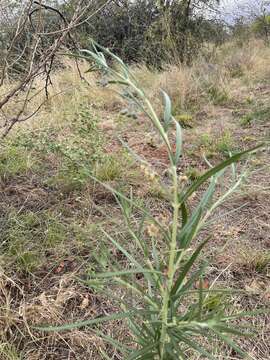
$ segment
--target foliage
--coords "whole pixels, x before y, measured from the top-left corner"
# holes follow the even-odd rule
[[[217,23],[204,18],[203,12],[194,11],[198,4],[192,1],[173,1],[163,6],[155,0],[138,0],[134,2],[126,1],[120,4],[117,2],[112,2],[94,17],[89,25],[87,23],[81,33],[82,42],[87,48],[90,44],[88,38],[89,34],[99,43],[106,47],[108,47],[116,54],[128,62],[144,62],[159,68],[165,63],[173,63],[181,61],[189,62],[193,56],[197,54],[204,41],[221,41],[224,37],[225,31],[221,23]],[[199,5],[204,4],[211,4],[217,1],[199,1]]]
[[[185,62],[190,63],[206,41],[219,45],[227,36],[227,31],[222,21],[207,19],[205,15],[207,7],[213,8],[218,4],[218,0],[202,0],[196,1],[176,0],[163,4],[156,0],[122,0],[103,3],[93,3],[81,16],[81,25],[75,29],[74,34],[61,44],[68,48],[74,48],[78,47],[89,48],[91,45],[89,41],[89,35],[104,46],[109,48],[115,53],[129,63],[134,62],[144,62],[149,65],[161,68],[165,63]],[[8,69],[14,74],[26,71],[24,66],[33,46],[33,40],[39,18],[42,17],[42,34],[49,34],[41,37],[42,45],[45,49],[55,41],[55,37],[65,23],[69,23],[74,15],[78,1],[70,0],[66,2],[54,1],[48,3],[54,10],[43,9],[38,12],[34,10],[39,7],[35,3],[29,21],[25,27],[16,38],[13,45],[14,27],[20,21],[19,14],[27,9],[20,2],[10,4],[7,8],[11,21],[2,24],[3,31],[0,35],[0,51],[4,54],[8,51],[9,44],[13,44],[9,57],[9,61],[12,66]],[[43,53],[39,51],[36,57],[40,57]]]
[[[256,34],[255,35],[263,38],[267,41],[269,41],[270,37],[270,14],[264,14],[264,15],[257,17],[254,21],[251,26],[252,27],[252,31]]]
[[[93,330],[127,359],[188,359],[195,353],[214,360],[216,354],[213,340],[218,339],[231,347],[242,356],[246,355],[231,337],[249,334],[234,325],[232,321],[243,317],[242,313],[232,314],[227,301],[221,300],[224,291],[205,285],[206,262],[198,260],[210,238],[206,238],[194,247],[193,243],[198,234],[207,224],[209,217],[214,211],[241,183],[245,174],[236,175],[235,162],[257,148],[230,156],[223,162],[209,168],[203,175],[199,174],[191,184],[177,174],[182,154],[182,133],[180,125],[172,116],[172,105],[169,97],[164,91],[164,114],[162,120],[158,117],[151,103],[139,86],[137,81],[122,60],[104,48],[94,45],[94,51],[85,50],[81,57],[95,62],[98,68],[107,77],[107,84],[118,84],[123,87],[122,97],[134,101],[140,110],[144,112],[161,137],[168,154],[170,182],[162,185],[166,190],[170,204],[171,219],[160,219],[153,216],[147,208],[137,204],[132,194],[128,197],[104,183],[104,187],[113,192],[122,211],[129,234],[129,243],[121,243],[103,229],[105,243],[113,245],[126,261],[125,266],[121,269],[113,257],[108,262],[109,250],[105,266],[102,260],[99,265],[105,270],[101,273],[90,272],[85,282],[89,286],[106,283],[113,289],[117,286],[125,288],[123,295],[114,297],[124,311],[107,316],[57,327],[42,327],[38,329],[47,331],[64,330],[86,326],[93,326]],[[102,333],[94,326],[103,322],[125,319],[132,334],[132,341],[136,343],[136,350]],[[216,199],[214,195],[225,169],[231,165],[232,170],[232,182],[229,188]],[[202,186],[204,190],[199,197],[196,207],[191,210],[187,207],[190,200]],[[149,181],[156,181],[157,175],[144,160],[143,165]],[[108,65],[104,53],[114,59],[118,66],[116,70]],[[141,213],[141,220],[134,224],[133,212]],[[105,360],[111,358],[102,351]],[[142,160],[131,151],[138,161]],[[114,298],[112,290],[108,295]]]

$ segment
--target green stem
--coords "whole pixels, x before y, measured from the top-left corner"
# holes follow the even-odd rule
[[[145,95],[132,81],[128,80],[126,80],[126,81],[130,87],[131,86],[134,90],[140,97],[142,100],[146,105],[150,112],[149,117],[152,122],[158,131],[164,142],[167,148],[168,153],[170,160],[171,163],[175,163],[174,162],[172,154],[172,150],[168,137],[167,133],[165,132],[163,127],[151,103]]]
[[[178,191],[177,170],[175,166],[172,166],[173,185],[174,191],[173,189],[174,194],[173,199],[173,222],[171,239],[169,253],[168,277],[163,299],[163,304],[161,312],[162,322],[161,334],[160,339],[160,356],[161,360],[165,359],[164,357],[165,347],[167,340],[168,316],[168,310],[170,298],[170,294],[172,289],[175,271],[175,260],[177,251],[177,235],[179,216],[179,212]]]

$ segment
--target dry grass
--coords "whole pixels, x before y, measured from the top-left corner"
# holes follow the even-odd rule
[[[72,62],[66,59],[65,69],[53,75],[51,94],[60,94],[52,98],[37,117],[12,134],[1,146],[0,161],[0,226],[5,239],[1,246],[0,270],[0,359],[14,360],[21,359],[100,359],[99,349],[108,347],[91,329],[82,329],[71,332],[44,334],[35,330],[32,325],[41,323],[60,324],[110,313],[116,310],[114,303],[79,282],[78,278],[97,265],[94,256],[102,256],[107,261],[99,226],[104,226],[121,241],[128,241],[115,199],[106,191],[92,182],[87,175],[88,167],[93,166],[101,178],[125,190],[133,189],[139,201],[146,202],[158,217],[169,211],[164,194],[149,184],[142,173],[121,149],[116,137],[117,133],[143,157],[149,161],[160,175],[167,179],[163,171],[164,151],[141,113],[134,119],[120,113],[125,106],[114,92],[96,85],[97,75],[86,74],[90,86],[81,81]],[[160,73],[150,71],[143,66],[132,69],[155,104],[160,107],[159,89],[163,87],[170,95],[174,103],[174,115],[192,115],[192,127],[184,130],[186,150],[179,173],[196,176],[196,171],[203,171],[206,167],[201,153],[211,154],[213,162],[226,155],[226,151],[250,146],[269,135],[270,123],[269,100],[270,48],[257,41],[240,50],[233,43],[217,50],[209,62],[200,58],[190,67],[171,67]],[[249,180],[219,212],[217,221],[209,225],[208,233],[213,234],[213,239],[205,254],[212,264],[208,275],[210,283],[217,282],[220,286],[246,289],[247,294],[235,295],[232,300],[236,307],[243,310],[269,306],[269,228],[270,212],[269,153],[266,149],[251,163]],[[254,360],[267,360],[269,356],[269,320],[266,315],[257,318],[254,324],[258,326],[260,334],[257,338],[243,341],[243,345]],[[125,324],[117,322],[102,329],[121,340],[127,336]],[[237,355],[224,348],[224,357],[216,359],[237,359]],[[252,121],[245,126],[241,125],[241,119],[247,114],[252,114]],[[119,359],[118,355],[111,348],[111,359]],[[120,255],[115,251],[115,257],[122,262]],[[89,128],[84,124],[89,122],[95,124]],[[260,109],[266,109],[262,117]],[[72,158],[68,161],[64,152]]]

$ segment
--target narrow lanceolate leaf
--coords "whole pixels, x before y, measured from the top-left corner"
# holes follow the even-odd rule
[[[109,235],[106,231],[102,229],[102,231],[105,235],[116,248],[133,264],[137,266],[140,270],[141,268],[141,272],[144,272],[144,268],[141,265],[126,249]]]
[[[118,191],[112,187],[108,184],[101,181],[96,177],[89,173],[89,177],[101,185],[105,188],[110,191],[116,196],[123,199],[133,205],[136,209],[140,210],[145,217],[151,219],[155,225],[157,225],[162,234],[165,236],[166,240],[168,240],[168,233],[167,231],[162,224],[158,221],[156,217],[152,215],[148,209],[141,206],[136,202],[134,202],[123,194]]]
[[[179,290],[191,268],[194,263],[200,254],[202,250],[209,240],[209,238],[201,244],[196,250],[193,254],[188,261],[181,270],[179,275],[175,282],[175,283],[171,291],[171,296],[174,296],[178,290]]]
[[[185,203],[182,203],[180,209],[181,209],[182,221],[182,229],[185,226],[188,220],[188,211],[187,207]]]
[[[155,349],[157,348],[158,344],[158,342],[150,344],[147,346],[143,347],[143,348],[133,352],[127,359],[128,360],[133,360],[154,359],[155,357]]]
[[[100,317],[93,319],[80,321],[64,325],[58,326],[36,326],[32,327],[38,330],[48,332],[62,331],[89,326],[98,324],[110,321],[128,318],[132,317],[134,314],[134,312],[129,311],[127,312],[118,313],[102,317]]]
[[[254,333],[248,332],[247,333],[245,328],[245,330],[243,329],[241,330],[232,328],[224,325],[225,324],[219,324],[221,325],[216,325],[215,328],[218,331],[225,334],[225,333],[240,336],[250,337],[254,336]]]
[[[146,279],[152,284],[156,283],[155,282],[155,276],[151,274],[152,271],[152,269],[150,269],[151,271],[147,272],[143,271],[145,270],[142,266],[126,249],[109,235],[107,232],[102,229],[102,231],[115,247],[120,251],[121,251],[124,256],[133,264],[139,269],[141,269],[141,273],[144,273]]]
[[[124,280],[121,278],[115,278],[115,281],[120,284],[126,287],[126,289],[130,290],[139,295],[151,306],[156,309],[159,309],[159,305],[155,298],[153,298],[146,293],[144,288],[138,284],[129,282]]]
[[[225,320],[232,320],[247,317],[258,316],[256,315],[266,314],[270,313],[270,309],[268,308],[261,308],[263,309],[258,309],[258,310],[242,312],[231,315],[223,318]],[[246,293],[246,291],[241,291],[242,293]]]
[[[198,231],[199,229],[199,224],[204,211],[207,209],[209,204],[211,200],[215,189],[216,181],[216,177],[217,176],[213,177],[211,182],[201,199],[195,210],[193,212],[188,221],[177,236],[177,238],[181,248],[187,248]]]
[[[202,214],[202,209],[199,208],[199,211],[195,212],[186,224],[179,234],[177,234],[177,238],[180,248],[183,249],[187,248],[197,231],[199,222],[200,222]],[[177,257],[179,258],[179,257],[181,253],[179,253]]]
[[[251,357],[245,352],[229,337],[225,335],[218,331],[212,329],[212,330],[222,341],[228,345],[233,349],[240,355],[244,358],[246,359],[250,359],[251,360]]]
[[[111,360],[111,359],[100,347],[99,351],[101,355],[102,355],[105,360]]]
[[[163,275],[162,272],[150,270],[144,269],[135,269],[133,270],[120,271],[112,272],[98,273],[91,276],[91,278],[112,278],[124,276],[129,275],[139,274],[152,273]]]
[[[189,338],[186,336],[184,336],[182,332],[177,336],[179,341],[186,344],[192,349],[193,349],[198,353],[203,356],[207,359],[211,360],[215,360],[215,357],[205,349],[198,343],[197,344],[195,337],[194,340]]]
[[[131,350],[131,348],[130,348],[124,344],[114,339],[110,336],[104,334],[103,332],[96,329],[91,329],[92,332],[96,334],[103,339],[103,340],[109,344],[110,344],[116,349],[120,351],[125,354],[128,354]]]
[[[107,68],[107,66],[108,66],[104,57],[103,55],[102,58],[99,54],[95,54],[95,53],[89,50],[83,49],[85,50],[80,50],[85,53],[95,60],[97,64],[101,65],[102,67]],[[88,59],[89,61],[89,58]]]
[[[179,338],[178,340],[176,336],[174,336],[174,333],[169,330],[168,332],[170,337],[170,341],[175,350],[178,355],[178,356],[177,360],[186,360],[187,358],[187,357],[181,347],[181,345],[184,346],[182,345],[184,344],[180,344]]]
[[[175,160],[175,165],[177,165],[179,161],[180,157],[182,153],[182,130],[180,124],[176,121],[175,120],[176,130],[176,143]]]
[[[108,84],[115,84],[127,86],[129,84],[125,81],[119,80],[108,80]]]
[[[181,204],[187,200],[198,188],[210,178],[225,168],[233,163],[237,162],[240,158],[257,150],[263,146],[265,144],[261,144],[255,147],[236,154],[224,161],[209,170],[195,181],[193,183],[184,193],[179,196],[179,203]]]
[[[175,301],[174,306],[177,307],[180,301],[187,291],[191,289],[199,278],[203,275],[205,270],[206,264],[203,264],[199,269],[192,273],[192,274],[185,283],[180,286],[179,287],[174,295],[173,299],[174,303]]]
[[[104,47],[97,43],[93,41],[92,42],[93,46],[95,46],[95,48],[98,48],[109,55],[110,56],[120,64],[122,70],[123,70],[125,78],[127,78],[128,79],[130,74],[129,69],[123,61],[123,60],[110,51],[109,49]]]
[[[170,98],[166,92],[162,90],[162,92],[164,100],[164,106],[165,104],[164,111],[164,127],[165,131],[167,131],[169,127],[172,120],[172,107]]]

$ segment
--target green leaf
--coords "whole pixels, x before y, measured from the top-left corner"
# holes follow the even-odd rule
[[[183,249],[187,248],[197,231],[198,227],[202,214],[202,210],[199,206],[198,210],[193,213],[189,220],[182,229],[177,235],[177,240],[181,249]],[[178,259],[181,253],[179,253],[177,257]]]
[[[135,265],[140,269],[141,269],[143,273],[143,269],[144,270],[140,263],[121,245],[115,240],[103,229],[101,229],[101,230],[111,243],[128,259],[131,263]]]
[[[165,123],[164,127],[165,131],[167,131],[169,127],[172,120],[172,107],[170,98],[166,92],[162,90],[161,90],[163,95],[165,107],[164,110],[164,123]]]
[[[100,54],[96,54],[93,52],[89,50],[83,49],[82,48],[81,52],[88,54],[90,57],[94,59],[97,64],[105,68],[109,67],[108,66],[104,57],[105,56],[100,56]],[[89,58],[88,59],[89,61]]]
[[[143,347],[143,348],[133,352],[127,359],[127,360],[131,360],[154,359],[155,357],[156,349],[158,345],[158,342],[152,344],[150,344],[147,346]]]
[[[142,298],[143,300],[144,298],[146,302],[156,309],[159,309],[159,305],[156,301],[156,299],[152,299],[145,291],[145,288],[144,288],[138,284],[132,283],[126,281],[121,278],[115,278],[115,281],[124,286],[128,289],[132,291],[133,291],[143,297]]]
[[[150,270],[144,269],[145,270],[139,269],[136,269],[132,270],[127,270],[112,272],[98,273],[90,277],[93,278],[108,278],[119,277],[127,275],[140,274],[153,273],[161,275],[163,275],[162,272]]]
[[[223,334],[218,331],[217,331],[212,328],[211,330],[225,343],[231,347],[233,349],[240,355],[244,358],[246,358],[251,359],[246,352],[245,352],[229,337]]]
[[[62,331],[74,329],[102,323],[114,320],[129,318],[133,315],[134,315],[134,312],[130,311],[126,312],[118,313],[102,317],[94,318],[96,319],[86,320],[80,321],[69,324],[58,326],[34,326],[33,328],[37,330],[48,332]]]
[[[184,202],[182,203],[180,209],[181,207],[182,221],[182,228],[186,225],[188,218],[188,211],[185,203]]]
[[[226,326],[224,325],[219,325],[219,324],[215,326],[215,330],[217,330],[222,333],[226,333],[235,335],[240,336],[247,337],[251,337],[255,335],[252,333],[247,333],[246,331],[234,329]]]
[[[259,315],[263,314],[270,313],[270,309],[268,308],[262,308],[264,309],[260,309],[252,311],[246,311],[231,315],[224,318],[224,320],[232,320],[246,317],[250,317]],[[240,292],[246,293],[246,291],[242,291]]]
[[[136,208],[142,212],[145,217],[151,219],[155,225],[157,225],[161,232],[166,238],[166,240],[170,240],[168,238],[168,234],[166,230],[162,224],[157,220],[157,218],[152,215],[148,210],[134,202],[127,197],[126,196],[110,186],[110,185],[103,182],[98,179],[94,176],[90,174],[89,173],[89,177],[101,185],[105,188],[110,191],[115,195],[123,199],[131,204]]]
[[[199,222],[200,224],[201,217],[203,213],[207,208],[212,197],[215,189],[216,181],[216,177],[217,176],[213,177],[211,182],[207,190],[202,197],[199,204],[193,212],[188,221],[177,235],[177,239],[179,243],[181,248],[185,248],[189,246],[190,243],[196,234],[199,229],[198,228]],[[182,202],[181,206],[181,208],[183,204]]]
[[[177,360],[181,359],[182,360],[186,360],[187,358],[183,350],[180,348],[179,339],[176,338],[173,333],[169,330],[168,332],[170,337],[170,341],[172,344],[178,355]]]
[[[178,339],[189,346],[189,347],[193,349],[203,356],[210,360],[215,360],[217,359],[200,345],[197,343],[196,342],[196,337],[193,338],[195,339],[190,339],[186,336],[184,336],[181,332],[178,336]]]
[[[171,296],[174,296],[179,289],[187,275],[194,263],[198,257],[202,250],[209,240],[211,238],[209,238],[201,244],[196,250],[185,265],[181,270],[179,275],[171,291]]]
[[[192,274],[188,280],[182,287],[180,286],[176,292],[173,299],[175,301],[177,298],[177,303],[175,304],[177,307],[177,304],[185,293],[187,291],[191,288],[204,272],[206,265],[207,264],[203,264],[199,269],[192,273]]]
[[[117,56],[109,50],[109,49],[102,46],[94,41],[92,41],[92,44],[96,47],[94,48],[98,48],[109,55],[110,56],[120,64],[121,68],[124,72],[125,78],[129,79],[128,78],[130,74],[129,69],[125,64],[122,59]]]
[[[186,201],[189,197],[191,195],[204,183],[210,178],[225,168],[233,163],[237,162],[240,158],[257,150],[263,146],[265,144],[261,144],[255,147],[236,154],[224,161],[209,170],[195,181],[193,183],[184,193],[179,196],[179,203],[181,204]]]
[[[177,165],[179,161],[180,157],[182,153],[182,132],[180,124],[176,121],[175,120],[176,130],[176,146],[175,157],[174,162],[175,160],[175,165]]]
[[[99,336],[105,341],[109,344],[110,344],[116,349],[120,351],[125,354],[127,354],[132,351],[132,349],[114,339],[110,336],[106,335],[101,331],[95,329],[91,329],[91,331]]]
[[[100,347],[99,351],[101,355],[102,355],[105,360],[111,360],[111,359]]]
[[[127,82],[119,80],[110,80],[109,79],[108,84],[117,84],[126,86],[129,84]]]

